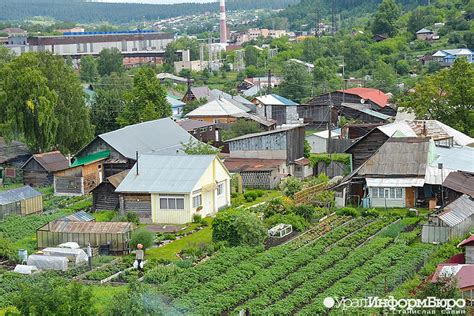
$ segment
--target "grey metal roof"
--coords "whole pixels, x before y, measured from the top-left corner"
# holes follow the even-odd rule
[[[0,205],[5,205],[16,202],[32,198],[39,196],[43,195],[42,194],[31,187],[29,186],[25,186],[23,187],[3,192],[0,192]]]
[[[379,118],[385,120],[392,118],[393,117],[388,115],[369,109],[366,104],[348,103],[342,103],[341,105],[364,113],[371,116]]]
[[[438,217],[445,223],[451,227],[455,226],[459,224],[468,218],[474,215],[474,199],[470,198],[469,196],[464,194],[446,206],[445,205],[444,210]]]
[[[141,154],[150,154],[159,152],[165,154],[171,154],[179,152],[182,148],[181,143],[188,143],[191,139],[195,140],[194,137],[169,118],[155,120],[128,126],[115,131],[99,135],[99,137],[124,156],[131,159],[135,159],[137,150]]]
[[[361,176],[421,176],[425,176],[430,150],[430,143],[429,139],[408,137],[406,138],[392,138],[385,142],[376,153],[363,164],[357,173]]]
[[[190,193],[209,166],[216,157],[216,155],[142,155],[138,161],[138,176],[136,173],[137,166],[135,165],[118,187],[115,192],[132,193]]]
[[[239,140],[244,139],[250,138],[263,136],[272,134],[277,133],[283,132],[304,126],[303,124],[299,125],[293,126],[288,126],[280,128],[278,128],[274,130],[267,131],[256,133],[249,134],[238,137],[231,139],[230,139],[225,142],[230,142]]]
[[[239,114],[235,114],[232,116],[239,118],[243,118],[252,120],[258,122],[258,123],[268,127],[271,126],[276,125],[277,123],[277,121],[272,119],[268,119],[257,114],[247,113],[237,113]]]
[[[208,122],[195,120],[189,119],[184,119],[180,121],[177,121],[177,124],[187,131],[192,131],[197,128],[206,127],[215,125],[215,123]]]
[[[69,221],[82,222],[86,222],[95,221],[95,218],[90,214],[84,211],[80,211],[75,213],[64,217],[59,220],[64,221]]]

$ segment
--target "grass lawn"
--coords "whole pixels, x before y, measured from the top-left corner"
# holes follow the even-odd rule
[[[115,211],[100,211],[93,213],[93,215],[97,222],[109,222],[112,220],[116,213]]]
[[[199,231],[175,241],[170,243],[165,246],[158,248],[154,248],[146,251],[146,257],[150,258],[163,259],[167,260],[176,261],[180,259],[175,255],[183,249],[196,246],[202,243],[208,244],[212,242],[212,230],[211,226],[208,226],[203,229]]]

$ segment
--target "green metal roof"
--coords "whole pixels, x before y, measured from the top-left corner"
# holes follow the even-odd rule
[[[110,154],[110,150],[105,150],[107,151],[103,151],[88,155],[84,157],[76,158],[74,162],[71,165],[71,167],[75,167],[89,164],[93,162],[107,158]]]

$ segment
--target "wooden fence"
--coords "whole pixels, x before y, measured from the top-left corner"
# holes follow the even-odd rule
[[[317,173],[318,175],[322,173],[326,174],[329,178],[332,178],[336,176],[343,176],[349,172],[348,168],[345,163],[335,161],[331,161],[329,165],[328,165],[323,161],[322,161],[318,163],[317,168]]]
[[[302,190],[296,193],[294,197],[295,204],[298,205],[307,203],[311,201],[316,194],[326,189],[327,185],[326,183],[321,183]]]

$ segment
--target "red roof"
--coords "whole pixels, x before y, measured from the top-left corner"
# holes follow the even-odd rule
[[[474,246],[474,235],[471,235],[470,237],[461,242],[458,246],[458,247],[465,246],[471,243],[473,243],[473,244],[469,246]]]
[[[343,90],[339,90],[337,91],[358,96],[363,99],[369,100],[375,103],[379,106],[381,107],[385,107],[389,102],[389,97],[382,92],[381,90],[370,88],[352,88],[350,89]]]

